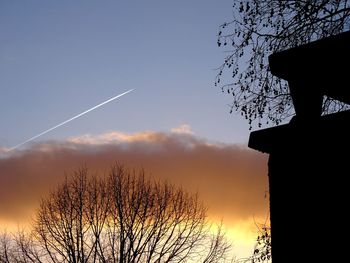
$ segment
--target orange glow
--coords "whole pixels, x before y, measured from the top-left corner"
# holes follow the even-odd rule
[[[91,173],[100,174],[107,174],[110,166],[116,162],[123,163],[128,167],[137,169],[144,168],[147,174],[155,179],[166,180],[182,187],[191,192],[198,192],[200,197],[209,208],[209,219],[214,222],[219,222],[223,219],[227,235],[234,245],[234,250],[238,256],[250,255],[257,235],[254,220],[260,223],[267,216],[267,200],[265,196],[267,189],[267,160],[265,155],[257,153],[239,145],[216,144],[196,137],[190,131],[189,127],[185,126],[168,133],[144,132],[133,134],[125,134],[118,132],[113,132],[96,136],[87,135],[70,139],[66,141],[56,141],[39,144],[7,156],[0,156],[0,219],[1,229],[15,230],[21,224],[27,225],[41,198],[68,174],[85,164]]]

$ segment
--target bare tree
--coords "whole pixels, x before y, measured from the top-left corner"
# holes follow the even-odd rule
[[[38,262],[43,262],[39,259],[41,258],[40,252],[36,250],[34,244],[35,244],[34,240],[27,236],[23,230],[19,230],[16,235],[5,232],[0,235],[0,263],[15,263]]]
[[[222,258],[226,258],[226,254],[229,249],[230,249],[230,245],[225,241],[225,235],[222,231],[222,223],[218,228],[217,234],[212,236],[212,237],[208,251],[205,256],[205,258],[201,260],[201,262],[206,263],[210,263],[221,262]]]
[[[251,127],[253,121],[257,121],[259,127],[263,124],[271,122],[277,124],[293,115],[294,111],[286,82],[273,76],[270,72],[268,64],[268,56],[272,53],[307,43],[314,40],[333,35],[350,29],[350,0],[344,0],[244,0],[239,1],[233,1],[233,19],[221,25],[218,34],[218,46],[230,47],[223,63],[218,69],[215,85],[221,87],[222,91],[231,94],[233,99],[231,110],[240,112],[248,121]],[[324,112],[332,112],[344,109],[345,105],[326,97],[324,104]],[[232,77],[232,82],[222,78],[227,74]]]
[[[88,262],[92,255],[94,249],[95,240],[91,233],[92,225],[88,217],[85,216],[87,208],[88,190],[88,184],[86,174],[86,169],[81,169],[73,175],[71,179],[66,178],[65,182],[56,189],[56,191],[52,192],[49,197],[43,200],[38,211],[34,228],[34,232],[35,236],[42,248],[46,253],[47,260],[54,262]]]
[[[1,233],[0,238],[0,262],[5,262],[3,263],[11,262],[11,259],[13,259],[13,250],[12,245],[13,247],[12,241],[7,232],[3,232],[5,233]]]
[[[184,190],[168,183],[164,183],[147,179],[143,171],[131,172],[122,166],[117,166],[112,168],[108,177],[88,176],[88,172],[85,168],[78,171],[72,176],[66,179],[59,187],[43,200],[37,213],[33,231],[29,237],[18,236],[14,251],[28,262],[134,262],[203,262],[207,263],[224,262],[228,259],[230,248],[220,227],[216,235],[210,234],[210,226],[207,221],[206,208],[199,200],[197,195],[190,194]]]

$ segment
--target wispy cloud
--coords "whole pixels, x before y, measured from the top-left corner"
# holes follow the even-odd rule
[[[1,147],[0,145],[0,158],[3,158],[9,155],[10,149],[5,147]]]
[[[183,124],[175,128],[171,129],[171,132],[175,133],[186,134],[194,134],[190,126],[191,125],[185,124]]]
[[[172,128],[168,134],[151,131],[147,131],[139,132],[128,134],[121,132],[117,131],[109,132],[99,135],[95,135],[87,134],[75,137],[71,137],[66,141],[78,144],[100,145],[113,144],[129,143],[140,142],[160,142],[165,140],[173,134],[180,135],[195,135],[191,129],[190,125],[186,124],[183,124],[175,128]]]
[[[68,138],[68,142],[79,144],[97,145],[114,144],[128,143],[139,142],[153,142],[162,140],[162,136],[161,134],[148,131],[135,133],[131,134],[121,133],[123,132],[113,131],[115,132],[110,132],[99,135],[95,135],[87,134],[75,137]]]

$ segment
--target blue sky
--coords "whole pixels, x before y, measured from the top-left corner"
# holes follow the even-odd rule
[[[224,57],[224,50],[217,47],[216,40],[219,25],[231,18],[232,8],[232,0],[184,0],[170,1],[166,0],[90,1],[0,1],[0,8],[0,146],[11,147],[85,110],[129,89],[135,89],[135,91],[41,137],[38,141],[43,140],[61,139],[82,134],[98,134],[115,130],[130,133],[147,130],[160,131],[167,131],[182,124],[190,125],[195,134],[213,141],[247,144],[249,132],[247,123],[239,115],[229,114],[230,97],[221,93],[213,84],[216,73],[215,68],[219,66]]]

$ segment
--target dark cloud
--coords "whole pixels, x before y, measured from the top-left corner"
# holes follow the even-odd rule
[[[32,214],[40,199],[61,180],[68,174],[85,164],[92,173],[106,174],[111,165],[117,162],[124,164],[130,168],[144,168],[149,175],[158,179],[167,180],[193,192],[197,191],[204,202],[209,208],[210,215],[214,217],[222,217],[226,220],[245,220],[254,216],[260,218],[266,216],[267,202],[265,195],[267,188],[267,156],[237,145],[210,143],[206,140],[197,138],[190,133],[162,133],[148,132],[129,135],[115,132],[98,136],[83,136],[62,142],[55,141],[34,145],[24,150],[0,158],[0,221],[10,221],[25,217]]]

